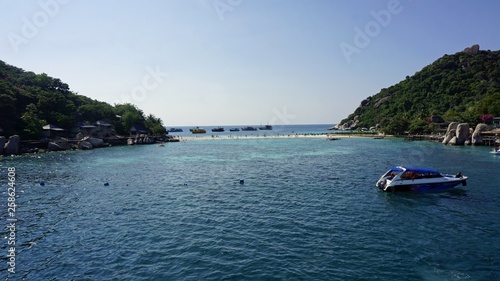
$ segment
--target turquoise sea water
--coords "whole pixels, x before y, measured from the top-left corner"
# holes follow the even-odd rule
[[[8,275],[13,280],[471,280],[500,280],[500,176],[498,172],[500,157],[489,154],[487,147],[452,147],[434,143],[350,138],[329,142],[322,138],[268,138],[205,140],[169,143],[162,147],[151,145],[0,158],[1,221],[7,227],[7,167],[15,167],[17,172],[16,273]],[[430,167],[449,173],[461,172],[470,177],[467,186],[448,192],[395,194],[379,192],[375,186],[376,179],[391,166],[399,164]],[[0,277],[7,276],[7,239],[2,239]],[[2,226],[2,238],[9,235],[8,230]]]

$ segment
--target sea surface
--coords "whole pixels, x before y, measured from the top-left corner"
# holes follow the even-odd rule
[[[157,145],[129,146],[0,158],[0,209],[2,228],[0,278],[12,280],[500,280],[500,157],[489,154],[489,147],[454,147],[425,141],[417,142],[390,139],[348,138],[329,142],[325,138],[291,138],[249,138],[187,141]],[[401,164],[429,167],[448,173],[460,172],[469,177],[467,186],[440,193],[385,193],[377,190],[374,183],[389,167]],[[15,273],[8,274],[8,210],[8,167],[16,167]],[[315,130],[318,126],[304,127],[298,133]]]

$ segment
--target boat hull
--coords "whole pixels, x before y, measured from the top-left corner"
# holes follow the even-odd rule
[[[385,181],[377,183],[377,186],[380,190],[388,192],[402,192],[406,191],[415,192],[421,192],[438,191],[450,189],[454,188],[459,185],[465,186],[467,185],[466,180],[468,178],[452,178],[450,177],[447,181],[437,182],[408,183],[400,184],[390,184]]]

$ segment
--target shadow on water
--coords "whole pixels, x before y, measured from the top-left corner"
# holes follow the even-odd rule
[[[437,205],[440,201],[445,199],[458,200],[463,200],[467,195],[468,191],[463,189],[451,189],[449,190],[434,191],[422,192],[385,192],[379,191],[380,195],[388,205],[395,206],[408,206],[412,207],[421,206]]]

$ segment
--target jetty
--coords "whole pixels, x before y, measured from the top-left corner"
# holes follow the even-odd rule
[[[403,138],[407,141],[430,141],[441,142],[444,138],[444,136],[440,135],[407,135]]]
[[[490,131],[484,131],[480,133],[481,138],[482,142],[482,145],[487,146],[492,146],[499,147],[500,145],[500,130],[492,130]],[[410,141],[425,141],[442,142],[446,136],[442,135],[405,135],[403,140]]]
[[[500,146],[500,130],[493,130],[489,131],[485,131],[481,133],[482,140],[484,145],[487,146],[493,146],[497,147]]]

